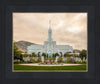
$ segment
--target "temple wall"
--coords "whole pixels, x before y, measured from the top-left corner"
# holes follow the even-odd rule
[[[38,52],[40,52],[40,54],[45,53],[47,53],[48,49],[48,45],[49,43],[50,42],[46,41],[45,40],[44,45],[32,45],[27,47],[27,50],[28,54],[32,54],[34,51],[37,55]],[[73,54],[73,50],[72,46],[66,45],[56,45],[56,41],[54,41],[52,42],[53,48],[52,46],[53,51],[52,49],[53,53],[57,53],[62,52],[63,56],[64,54],[64,53],[68,52],[72,52]]]

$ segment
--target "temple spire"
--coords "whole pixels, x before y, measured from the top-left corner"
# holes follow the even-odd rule
[[[49,25],[48,36],[48,41],[52,41],[52,33],[51,24],[51,20],[49,20]]]

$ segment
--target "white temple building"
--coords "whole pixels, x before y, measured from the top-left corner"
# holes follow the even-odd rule
[[[41,56],[43,52],[44,53],[45,53],[49,56],[47,57],[52,57],[54,53],[59,53],[57,54],[61,55],[61,52],[63,56],[66,52],[70,52],[73,53],[73,47],[69,45],[56,45],[56,41],[53,41],[52,36],[51,22],[49,25],[48,36],[48,40],[46,41],[44,41],[44,45],[31,45],[27,47],[27,50],[28,54],[32,54],[34,51],[37,55],[39,52]]]

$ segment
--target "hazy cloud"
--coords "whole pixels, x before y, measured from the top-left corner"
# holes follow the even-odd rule
[[[52,34],[53,40],[56,41],[57,44],[62,45],[62,44],[65,45],[69,45],[73,46],[74,49],[87,49],[87,13],[13,13],[13,39],[16,41],[23,40],[39,44],[43,44],[43,42],[47,40],[48,36],[49,20],[53,21],[51,22]]]

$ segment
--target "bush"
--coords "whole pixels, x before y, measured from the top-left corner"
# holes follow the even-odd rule
[[[61,57],[58,58],[58,63],[60,63],[64,62],[63,58]]]
[[[38,62],[42,62],[41,59],[42,58],[38,58],[37,62],[40,63]]]
[[[30,63],[35,63],[35,60],[34,59],[30,59]]]
[[[20,64],[20,60],[14,60],[14,64]]]
[[[54,64],[57,64],[57,62],[54,62]]]
[[[28,63],[26,61],[22,61],[21,63]]]
[[[67,63],[76,63],[74,59],[75,58],[69,58],[68,60],[67,58]]]
[[[86,62],[84,62],[76,61],[76,64],[86,64]]]
[[[55,57],[52,58],[53,62],[55,61]]]

